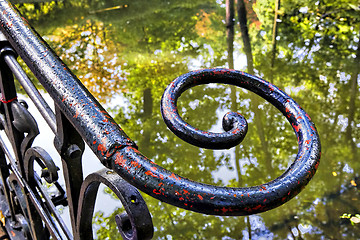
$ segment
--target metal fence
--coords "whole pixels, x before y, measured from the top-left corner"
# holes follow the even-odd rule
[[[92,219],[98,187],[102,183],[109,187],[119,198],[125,209],[124,213],[116,216],[115,220],[124,239],[150,239],[153,235],[153,227],[150,213],[138,189],[159,200],[187,210],[214,215],[247,215],[269,210],[283,204],[299,193],[314,175],[320,160],[320,141],[314,125],[307,114],[288,96],[275,86],[261,79],[239,71],[224,69],[210,69],[195,71],[181,76],[173,81],[165,91],[161,107],[164,121],[176,135],[194,145],[214,149],[229,148],[241,142],[247,131],[247,121],[238,113],[229,113],[224,116],[224,133],[212,133],[199,130],[183,121],[179,115],[176,108],[177,98],[186,90],[198,84],[219,83],[231,84],[245,88],[263,97],[281,111],[293,127],[299,143],[297,158],[285,173],[273,181],[257,186],[242,188],[217,187],[192,181],[167,170],[156,164],[138,151],[136,145],[46,43],[7,0],[0,0],[0,89],[1,93],[0,106],[0,128],[3,133],[0,139],[0,168],[1,178],[0,209],[3,214],[3,223],[11,239],[92,239]],[[55,135],[54,144],[61,158],[65,184],[65,190],[58,182],[58,168],[45,149],[32,145],[39,132],[36,121],[27,109],[27,104],[17,99],[14,77],[26,92],[37,108]],[[84,179],[82,167],[82,155],[86,143],[106,168],[91,174]],[[55,102],[54,113],[16,60],[19,56],[22,59]],[[57,205],[69,206],[71,229],[67,227],[56,208]],[[49,196],[42,183],[42,179],[57,188],[57,194]],[[34,169],[35,163],[42,169],[39,175]]]

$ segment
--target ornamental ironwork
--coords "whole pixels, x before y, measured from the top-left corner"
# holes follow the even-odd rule
[[[247,121],[240,113],[227,113],[223,119],[224,133],[214,133],[199,130],[184,121],[177,112],[177,99],[186,90],[199,84],[220,83],[235,85],[249,90],[269,101],[285,116],[292,126],[297,137],[299,149],[296,158],[290,167],[280,176],[274,180],[258,186],[242,188],[218,187],[189,180],[156,164],[141,153],[136,145],[46,43],[7,0],[0,0],[0,89],[1,93],[0,114],[0,128],[3,133],[0,138],[0,174],[1,178],[0,209],[4,216],[5,229],[12,234],[10,239],[92,239],[92,219],[98,188],[101,183],[107,186],[117,195],[125,209],[124,213],[116,216],[115,220],[124,239],[150,239],[153,235],[153,227],[150,212],[138,189],[159,200],[181,208],[205,214],[235,216],[254,214],[272,209],[286,202],[298,194],[312,178],[318,166],[320,158],[320,140],[314,125],[304,110],[292,99],[278,88],[267,81],[240,71],[225,69],[208,69],[190,72],[179,77],[172,82],[165,91],[161,103],[163,118],[169,129],[182,139],[199,147],[215,149],[230,148],[240,143],[247,133]],[[39,133],[37,122],[28,110],[26,102],[18,100],[14,79],[14,75],[55,135],[54,144],[61,158],[65,184],[65,189],[58,181],[58,168],[46,150],[33,144],[34,140]],[[94,152],[105,168],[91,174],[84,179],[82,167],[85,144]],[[52,110],[17,61],[18,56],[23,60],[54,101],[56,111]],[[55,206],[69,206],[71,226],[67,227]],[[57,194],[49,196],[41,181],[51,184],[57,189]],[[37,174],[34,169],[35,162],[41,169],[41,174]]]

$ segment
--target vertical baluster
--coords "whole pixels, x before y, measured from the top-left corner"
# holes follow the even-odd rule
[[[73,234],[75,235],[77,212],[78,207],[79,203],[79,198],[81,185],[83,181],[82,160],[82,156],[85,146],[84,142],[81,137],[64,115],[58,107],[55,107],[57,127],[57,134],[55,138],[55,146],[60,155],[62,160],[63,170],[66,187],[66,191],[69,207],[71,223],[72,223]]]

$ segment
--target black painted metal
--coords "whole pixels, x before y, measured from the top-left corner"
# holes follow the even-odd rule
[[[151,218],[144,201],[136,188],[160,200],[182,208],[207,214],[226,215],[246,215],[269,210],[282,204],[298,194],[314,175],[320,161],[320,141],[314,125],[306,113],[288,96],[276,87],[263,80],[239,71],[223,69],[211,69],[192,72],[179,77],[171,83],[164,93],[161,106],[164,120],[171,130],[181,138],[197,146],[217,149],[222,148],[229,148],[241,142],[247,131],[247,121],[238,113],[229,113],[224,117],[223,126],[226,132],[218,134],[200,131],[184,122],[178,114],[176,108],[177,98],[186,90],[196,85],[215,82],[236,85],[250,90],[266,99],[281,111],[292,125],[299,142],[299,152],[293,164],[284,174],[273,181],[259,186],[244,188],[234,188],[218,187],[195,182],[182,177],[155,164],[139,152],[135,144],[115,122],[103,108],[45,42],[27,23],[7,0],[0,0],[0,89],[2,97],[0,101],[0,128],[6,135],[10,143],[8,145],[0,136],[0,153],[1,179],[0,210],[6,214],[6,229],[15,233],[14,239],[47,239],[51,236],[55,239],[92,239],[91,223],[97,191],[100,183],[105,184],[120,198],[126,213],[116,216],[115,220],[124,239],[150,239],[154,233]],[[55,135],[54,144],[61,158],[66,192],[57,181],[58,169],[54,162],[44,149],[32,145],[38,133],[37,124],[24,103],[17,100],[13,74],[17,78]],[[83,179],[82,160],[85,144],[88,145],[107,169],[94,173]],[[17,62],[17,56],[21,57],[55,102],[55,114],[51,109]],[[64,223],[56,208],[57,205],[69,206],[71,230]],[[54,185],[59,192],[56,196],[48,197],[41,183],[42,178],[48,183]],[[40,176],[33,171],[35,162],[42,169]],[[9,145],[14,153],[8,150]]]
[[[10,37],[9,33],[1,29],[0,38],[0,89],[1,93],[0,106],[0,129],[5,132],[5,136],[0,136],[0,153],[1,179],[0,210],[5,216],[5,227],[11,239],[49,239],[50,235],[54,239],[92,239],[92,218],[98,186],[101,182],[111,188],[119,198],[126,212],[116,217],[115,221],[119,222],[119,230],[125,239],[150,239],[154,233],[150,214],[143,199],[135,187],[128,184],[117,175],[111,174],[109,169],[97,173],[93,173],[84,180],[82,169],[82,155],[85,145],[83,137],[90,146],[99,138],[96,146],[102,153],[102,148],[108,147],[116,149],[123,144],[134,145],[124,134],[117,135],[107,143],[101,140],[107,135],[107,131],[118,131],[118,127],[105,112],[75,77],[52,52],[52,57],[45,58],[49,49],[45,43],[37,44],[38,38],[35,34],[24,33],[24,29],[29,28],[8,1],[0,1],[1,15],[1,27],[5,25],[12,28],[16,21],[23,27],[23,31],[19,28],[15,36]],[[48,153],[43,149],[32,144],[39,132],[36,121],[27,109],[27,104],[17,99],[13,74],[27,93],[55,135],[54,144],[61,157],[66,188],[66,192],[58,182],[58,168]],[[47,89],[50,93],[52,89],[61,90],[62,95],[53,91],[53,97],[56,103],[55,114],[29,79],[17,61],[18,52],[21,52],[23,58],[41,81],[46,82]],[[71,226],[65,224],[56,207],[57,205],[69,206]],[[49,196],[42,183],[42,179],[54,186],[58,193],[53,196]],[[75,105],[81,103],[82,109],[66,110],[67,106]],[[80,94],[64,98],[65,94],[74,90]],[[41,173],[37,174],[34,169],[35,164],[40,167]],[[66,85],[59,85],[51,80],[64,81]],[[93,115],[86,115],[82,111],[88,108]],[[83,119],[74,124],[72,119],[77,117]],[[97,119],[91,123],[87,120],[93,116]],[[107,152],[101,160],[106,163]],[[68,74],[54,70],[60,68]],[[30,43],[21,46],[22,41]],[[32,56],[37,59],[30,59],[25,56]],[[97,118],[94,113],[101,113]],[[5,142],[9,141],[10,145]]]

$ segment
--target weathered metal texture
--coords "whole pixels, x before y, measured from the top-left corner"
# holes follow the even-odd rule
[[[69,69],[59,58],[47,44],[29,25],[20,15],[14,7],[7,0],[0,0],[0,25],[1,29],[15,50],[28,66],[46,90],[63,113],[75,127],[83,138],[106,166],[109,166],[107,159],[115,153],[117,149],[126,146],[131,146],[135,147],[135,143],[129,139],[123,131]]]
[[[299,147],[296,159],[285,173],[273,181],[257,186],[242,188],[219,187],[195,182],[180,176],[157,165],[148,159],[135,149],[129,146],[118,151],[113,157],[115,170],[122,176],[139,189],[160,200],[186,209],[207,214],[224,215],[247,215],[262,212],[276,207],[286,202],[298,194],[310,180],[315,173],[320,161],[320,140],[314,125],[304,110],[292,99],[275,86],[266,81],[243,72],[225,69],[207,69],[188,73],[179,77],[170,84],[163,95],[162,106],[163,116],[170,129],[180,136],[192,143],[199,134],[202,138],[206,134],[191,127],[187,128],[182,127],[187,124],[181,120],[176,111],[176,100],[183,91],[195,85],[213,83],[222,83],[231,84],[245,88],[263,97],[281,111],[291,124],[298,139]],[[212,136],[210,132],[210,146],[213,147]],[[204,145],[209,143],[204,141]]]
[[[102,183],[110,187],[119,198],[127,213],[117,216],[114,220],[118,223],[120,232],[125,239],[150,239],[153,234],[153,227],[151,217],[145,203],[137,189],[123,180],[119,175],[109,174],[109,169],[94,173],[83,180],[82,163],[82,154],[84,150],[84,139],[105,165],[109,165],[109,157],[119,148],[125,145],[136,146],[125,134],[68,69],[49,48],[31,29],[10,4],[6,1],[0,1],[0,20],[1,26],[9,30],[8,33],[1,27],[0,38],[0,130],[4,131],[10,143],[9,147],[0,136],[0,212],[5,215],[5,226],[7,231],[12,239],[49,239],[50,235],[54,239],[91,239],[92,235],[83,231],[92,231],[92,218],[98,186]],[[55,134],[54,144],[61,157],[66,187],[66,193],[57,181],[59,168],[55,164],[50,156],[43,148],[32,146],[35,138],[39,133],[36,121],[27,109],[27,104],[17,99],[13,74],[15,75],[50,127]],[[25,61],[56,102],[55,115],[15,59],[18,51]],[[56,209],[57,205],[69,206],[70,218],[72,226],[72,234]],[[50,197],[41,184],[41,177],[50,184],[54,185],[57,190],[57,194]],[[41,174],[37,174],[34,170],[35,162],[41,167]]]
[[[92,239],[92,217],[97,193],[100,183],[104,184],[112,190],[121,201],[126,212],[116,216],[116,221],[120,232],[123,238],[127,240],[145,239],[151,239],[153,236],[153,226],[150,214],[146,205],[138,190],[136,189],[115,173],[114,171],[104,169],[97,172],[93,173],[86,177],[81,190],[80,198],[81,206],[79,209],[77,225],[78,230],[77,231],[79,235],[77,238],[82,239]]]
[[[226,132],[222,133],[217,133],[202,131],[186,123],[180,116],[177,110],[177,100],[185,90],[197,85],[211,83],[207,82],[209,78],[204,77],[202,81],[191,77],[186,78],[181,78],[182,80],[173,81],[165,91],[162,98],[161,111],[164,121],[170,130],[180,138],[187,142],[196,146],[211,149],[228,149],[237,145],[244,139],[248,129],[248,125],[246,120],[240,113],[234,112],[229,112],[224,115],[222,124],[223,128]],[[219,82],[221,82],[225,79],[222,78]]]
[[[314,125],[304,111],[290,97],[271,84],[263,80],[241,72],[223,69],[214,69],[192,72],[184,75],[175,80],[165,92],[162,106],[165,121],[177,135],[198,146],[206,145],[212,148],[227,148],[241,141],[246,132],[246,120],[238,114],[230,115],[232,124],[224,125],[228,132],[216,135],[199,131],[183,122],[176,112],[176,100],[179,95],[188,88],[194,85],[216,82],[232,84],[248,89],[261,96],[270,102],[282,112],[292,125],[298,138],[299,144],[298,154],[293,164],[283,175],[273,181],[257,186],[245,188],[237,188],[217,187],[195,182],[175,174],[157,165],[137,151],[136,146],[80,82],[29,25],[25,22],[8,2],[1,0],[0,5],[0,18],[1,28],[17,52],[24,60],[50,94],[61,111],[97,155],[104,165],[113,169],[127,181],[148,194],[160,200],[179,207],[206,214],[229,215],[246,215],[269,210],[284,203],[296,195],[308,183],[315,172],[319,163],[320,155],[320,141]]]
[[[5,216],[5,227],[12,239],[49,239],[50,235],[55,239],[74,239],[55,207],[60,204],[64,206],[69,205],[71,222],[75,239],[92,239],[92,216],[94,209],[98,186],[102,183],[110,187],[119,198],[127,213],[117,216],[114,220],[119,223],[119,230],[125,239],[150,239],[153,234],[153,227],[150,214],[143,199],[138,191],[119,176],[108,169],[104,169],[99,172],[90,175],[83,181],[81,161],[84,144],[81,138],[71,124],[58,108],[56,112],[57,133],[55,144],[61,156],[63,163],[63,170],[66,186],[66,194],[58,182],[58,168],[48,153],[41,147],[32,146],[32,142],[39,133],[36,121],[27,109],[27,104],[17,100],[16,93],[13,87],[14,81],[4,60],[8,55],[0,56],[0,71],[1,75],[0,88],[3,97],[0,101],[0,129],[4,130],[12,145],[13,150],[18,153],[14,159],[5,142],[0,137],[0,210]],[[57,188],[57,195],[50,197],[40,182],[42,178]],[[41,169],[40,177],[34,170],[35,161]]]

